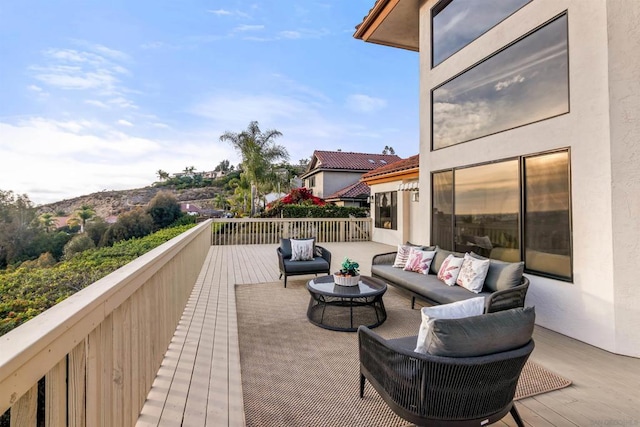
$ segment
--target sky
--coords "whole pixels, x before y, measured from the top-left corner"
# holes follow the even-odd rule
[[[291,164],[310,157],[315,149],[380,153],[387,144],[403,158],[419,153],[418,53],[368,43],[352,38],[355,29],[376,1],[372,0],[178,0],[54,0],[0,0],[0,190],[26,195],[39,205],[101,191],[145,187],[157,180],[157,171],[179,172],[192,165],[196,171],[212,171],[223,159],[237,165],[241,159],[229,144],[218,139],[226,131],[241,132],[255,119],[263,130],[276,129],[284,135],[275,141],[288,149]]]

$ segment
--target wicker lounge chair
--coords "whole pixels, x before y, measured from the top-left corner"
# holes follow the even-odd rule
[[[305,261],[291,261],[291,246],[290,239],[281,239],[281,244],[277,249],[277,253],[279,265],[280,278],[284,277],[284,287],[286,288],[288,276],[313,274],[317,275],[319,273],[330,274],[331,258],[331,253],[322,246],[314,245],[314,256],[313,260]]]
[[[516,310],[528,310],[519,308],[510,310],[468,318],[480,328],[471,327],[479,343],[465,343],[467,350],[477,345],[481,355],[457,357],[418,353],[414,352],[417,337],[410,337],[386,340],[362,325],[359,329],[360,367],[360,398],[364,396],[365,381],[369,381],[393,411],[402,418],[417,425],[434,426],[484,426],[498,421],[510,412],[518,426],[524,426],[513,401],[520,373],[534,347],[531,335],[535,313],[526,315],[531,324],[515,327],[514,334],[505,341],[524,343],[513,348],[491,353],[491,345],[498,344],[498,348],[503,347],[492,338],[483,338],[481,330],[485,318],[490,317],[488,322],[508,322],[513,320],[506,313]],[[467,319],[436,320],[436,322],[453,322],[454,327],[448,330],[448,334],[460,332],[459,324]],[[489,336],[495,332],[489,325]],[[464,338],[458,337],[459,342],[463,342]]]

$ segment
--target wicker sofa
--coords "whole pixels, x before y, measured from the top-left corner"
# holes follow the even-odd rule
[[[485,313],[489,313],[524,306],[525,299],[529,284],[529,280],[522,275],[523,263],[510,263],[492,259],[482,291],[478,294],[472,292],[460,286],[448,286],[437,278],[437,274],[443,262],[450,253],[460,257],[465,254],[444,250],[438,247],[425,247],[424,250],[435,250],[436,253],[427,275],[406,271],[401,268],[393,267],[397,252],[393,252],[375,255],[372,260],[372,276],[381,279],[389,284],[407,291],[412,295],[412,309],[417,297],[431,304],[445,304],[481,296],[485,296]]]

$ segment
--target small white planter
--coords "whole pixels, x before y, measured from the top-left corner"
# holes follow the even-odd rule
[[[341,276],[334,274],[334,282],[336,285],[345,286],[357,286],[360,280],[360,275],[354,276]]]

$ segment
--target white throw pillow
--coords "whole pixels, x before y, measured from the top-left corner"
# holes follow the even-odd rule
[[[398,245],[398,248],[395,260],[393,266],[393,267],[400,268],[404,268],[406,264],[410,254],[411,248],[411,246],[403,245]]]
[[[477,293],[481,292],[483,287],[484,283],[490,264],[490,259],[477,259],[473,257],[468,253],[466,253],[459,273],[456,282],[456,284],[463,287],[472,292]]]
[[[456,257],[452,254],[449,254],[442,264],[437,276],[439,280],[443,281],[443,282],[449,286],[455,286],[457,278],[464,260],[464,258],[460,257]]]
[[[430,266],[435,256],[436,251],[425,251],[415,248],[411,248],[410,254],[406,264],[403,269],[406,271],[410,271],[417,272],[423,274],[428,274]]]
[[[415,352],[422,353],[427,353],[426,346],[426,340],[429,330],[434,319],[455,319],[480,315],[484,313],[484,307],[485,301],[484,297],[476,297],[452,303],[428,307],[421,308],[422,321],[419,332]]]
[[[291,261],[304,261],[313,260],[314,256],[314,239],[306,239],[302,240],[296,239],[291,239],[291,249],[292,253],[291,257]]]

